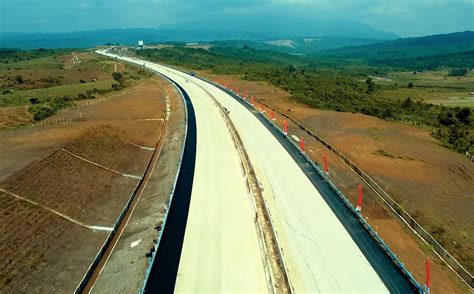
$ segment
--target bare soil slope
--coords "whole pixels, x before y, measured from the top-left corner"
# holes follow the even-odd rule
[[[0,188],[6,192],[0,192],[0,289],[9,292],[71,292],[76,288],[109,232],[91,229],[80,225],[112,227],[138,181],[136,178],[124,176],[122,174],[141,176],[152,154],[151,150],[142,148],[156,145],[161,129],[166,111],[165,94],[175,95],[174,89],[164,81],[154,78],[124,92],[101,100],[91,100],[51,118],[47,126],[26,127],[16,130],[5,130],[0,132]],[[111,170],[104,169],[80,158],[86,159]],[[58,119],[68,123],[55,123]],[[62,149],[69,151],[81,158],[72,155]],[[13,195],[25,198],[20,199]]]

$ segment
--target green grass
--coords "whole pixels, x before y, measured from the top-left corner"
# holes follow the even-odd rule
[[[444,69],[440,72],[425,72],[418,74],[396,71],[385,68],[366,67],[340,62],[334,67],[328,65],[314,64],[314,60],[266,51],[256,51],[250,48],[234,48],[230,49],[216,48],[208,50],[179,47],[166,47],[157,51],[153,49],[137,51],[139,57],[196,70],[207,70],[216,75],[228,74],[238,76],[244,80],[265,81],[291,94],[293,99],[317,108],[346,112],[357,112],[389,120],[407,119],[437,128],[436,138],[440,139],[444,145],[462,152],[473,149],[474,143],[474,115],[467,109],[447,107],[433,103],[433,101],[449,101],[451,105],[457,105],[451,97],[465,96],[473,87],[473,72],[464,77],[444,77],[448,71]],[[368,74],[383,77],[387,77],[392,80],[380,81],[366,80]],[[413,83],[413,87],[408,87],[409,82]],[[335,58],[329,62],[338,62]],[[462,105],[468,102],[463,100]]]
[[[464,91],[474,91],[474,72],[469,72],[466,76],[460,77],[454,77],[448,76],[448,70],[440,70],[438,71],[434,71],[418,72],[414,75],[412,71],[408,72],[393,72],[388,74],[388,77],[393,80],[389,84],[393,84],[397,83],[401,86],[407,86],[411,81],[415,88],[420,87],[442,88],[451,89],[458,89]]]
[[[11,94],[4,94],[0,95],[0,107],[15,106],[20,106],[30,104],[29,99],[33,97],[38,98],[41,102],[45,102],[51,99],[67,96],[76,98],[79,94],[96,89],[100,91],[110,90],[115,81],[112,79],[102,81],[86,83],[82,83],[39,89],[15,91]]]
[[[0,65],[0,107],[27,107],[33,115],[35,120],[40,120],[55,114],[60,109],[73,106],[75,100],[88,99],[113,91],[117,91],[134,84],[136,80],[152,76],[152,74],[140,67],[108,59],[92,52],[64,50],[5,51],[0,50],[0,60],[4,61]],[[117,72],[122,72],[122,77],[115,81],[112,75],[117,65]],[[6,112],[4,119],[9,122],[9,125],[16,126]],[[33,104],[29,99],[36,98]],[[76,54],[79,58],[80,62],[75,59]],[[75,62],[70,62],[74,58]]]

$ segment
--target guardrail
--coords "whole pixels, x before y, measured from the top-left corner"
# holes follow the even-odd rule
[[[472,289],[474,286],[474,280],[472,275],[430,234],[419,224],[414,219],[411,215],[407,212],[384,190],[369,176],[360,168],[354,163],[335,148],[319,136],[313,133],[300,123],[294,119],[260,100],[257,101],[269,109],[273,110],[294,123],[297,127],[319,142],[339,158],[357,174],[367,185],[389,208],[403,223],[425,243],[431,246],[436,254]],[[218,86],[222,88],[219,84]]]
[[[354,207],[344,195],[330,180],[317,164],[304,153],[281,129],[275,123],[262,113],[258,113],[271,125],[282,134],[285,139],[293,146],[325,181],[344,203],[357,217],[357,218],[369,232],[371,236],[377,243],[382,250],[389,256],[392,261],[401,271],[407,278],[417,289],[420,294],[425,292],[410,272],[398,258],[396,255],[388,246],[378,234]],[[242,100],[241,97],[221,86],[210,81],[203,79],[207,82],[211,83],[235,98],[239,99],[249,106],[253,108],[254,106],[246,100]]]
[[[256,100],[268,108],[278,113],[294,123],[303,131],[323,145],[338,157],[352,169],[379,197],[422,241],[432,246],[435,252],[458,276],[472,288],[474,283],[472,275],[453,257],[449,254],[447,250],[442,247],[436,239],[435,239],[421,226],[371,178],[351,161],[331,145],[323,139],[309,130],[297,121],[285,114],[260,100]],[[422,292],[423,290],[402,263],[364,219],[357,214],[363,223],[368,229],[372,236],[377,239],[378,244],[388,250],[387,252],[397,264],[407,275]],[[322,175],[336,192],[343,200],[346,204],[348,203],[353,210],[354,208],[345,197],[330,181],[323,172]],[[235,95],[234,93],[214,82],[200,77],[196,77],[211,84],[231,95]],[[317,166],[307,155],[303,153],[307,161],[314,166],[316,171],[321,174],[321,170]],[[269,121],[271,124],[281,132],[281,129],[272,122],[274,121]],[[169,66],[169,67],[186,74],[183,70]],[[286,137],[289,141],[299,149],[288,137]],[[155,70],[155,72],[168,79],[168,78]],[[248,101],[245,102],[250,105]]]

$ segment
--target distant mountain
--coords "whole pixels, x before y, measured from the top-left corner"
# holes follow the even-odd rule
[[[301,17],[274,14],[261,17],[227,16],[223,15],[210,19],[204,19],[198,22],[188,22],[147,29],[119,29],[58,33],[0,33],[0,48],[9,48],[31,49],[36,48],[80,48],[93,47],[110,43],[118,43],[122,45],[129,45],[136,44],[138,40],[144,40],[147,44],[174,41],[191,42],[225,40],[248,40],[257,41],[266,40],[270,46],[273,42],[291,37],[294,43],[298,43],[298,47],[304,52],[310,52],[314,44],[322,40],[318,38],[310,38],[306,36],[334,36],[332,41],[324,40],[318,48],[331,49],[334,45],[326,45],[322,43],[338,43],[352,45],[352,43],[365,44],[364,39],[375,39],[388,40],[398,38],[395,34],[378,30],[366,25],[354,21],[320,18],[311,16]],[[280,51],[284,51],[284,47],[280,46]],[[302,38],[306,38],[305,42]],[[347,43],[348,39],[352,39]]]
[[[268,50],[281,52],[290,54],[299,55],[314,53],[315,52],[331,50],[351,46],[357,46],[382,42],[384,40],[376,39],[367,39],[344,37],[322,36],[324,37],[306,37],[296,38],[274,39],[270,39],[257,41],[241,40],[230,40],[209,42],[213,45],[227,47],[241,47],[248,46],[258,50]]]
[[[159,27],[163,29],[183,31],[188,31],[197,28],[202,31],[223,32],[233,32],[233,37],[229,36],[223,39],[240,39],[255,40],[267,39],[302,38],[309,36],[324,36],[347,37],[363,39],[376,39],[391,40],[399,37],[395,34],[390,32],[382,31],[356,21],[321,17],[307,12],[295,14],[287,12],[268,13],[259,17],[254,15],[220,14],[211,18],[205,18],[198,21],[181,23],[163,26]],[[220,38],[213,40],[223,40]]]
[[[474,32],[470,31],[444,34],[412,38],[406,38],[367,45],[348,47],[312,53],[312,57],[316,59],[329,59],[334,58],[338,59],[357,60],[361,61],[370,65],[394,67],[407,69],[420,70],[432,70],[444,67],[465,67],[472,68],[474,65],[473,52],[474,54]]]
[[[434,70],[442,68],[466,68],[470,69],[474,68],[474,50],[469,50],[471,51],[466,51],[446,54],[409,58],[396,59],[376,60],[369,62],[375,65],[385,66],[397,68],[402,68],[414,70]]]
[[[38,48],[83,48],[94,47],[109,43],[125,45],[133,45],[137,44],[138,40],[144,40],[148,43],[153,42],[184,41],[185,40],[196,41],[200,39],[195,37],[197,32],[189,31],[157,30],[158,29],[111,29],[109,30],[83,31],[79,32],[57,33],[8,33],[0,34],[0,48],[7,48],[31,49]],[[201,32],[201,35],[204,39],[216,37],[216,35],[211,33]]]
[[[474,50],[474,32],[471,31],[453,33],[411,38],[405,38],[373,44],[351,47],[342,48],[318,53],[318,55],[326,55],[339,57],[354,58],[369,60],[404,59],[449,54]]]

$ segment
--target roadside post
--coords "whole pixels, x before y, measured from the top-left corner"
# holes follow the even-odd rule
[[[326,175],[329,175],[328,163],[327,158],[325,154],[323,154],[324,170]]]
[[[360,213],[361,212],[362,198],[362,185],[360,184],[358,184],[358,201],[357,205],[356,210],[357,211]]]
[[[430,260],[425,260],[426,277],[425,286],[425,293],[428,294],[430,293],[430,289],[431,283],[430,278]]]

